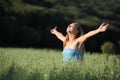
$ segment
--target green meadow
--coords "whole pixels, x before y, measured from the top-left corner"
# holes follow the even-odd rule
[[[82,61],[66,62],[66,63],[62,61],[62,57],[61,50],[48,49],[44,49],[20,48],[0,48],[0,80],[120,80],[120,55],[116,55],[100,53],[95,53],[89,54],[91,53],[85,53],[84,57]]]

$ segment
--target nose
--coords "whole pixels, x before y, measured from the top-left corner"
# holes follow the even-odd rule
[[[68,27],[71,27],[71,25],[68,25]]]

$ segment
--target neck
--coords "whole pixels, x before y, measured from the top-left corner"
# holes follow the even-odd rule
[[[68,34],[69,38],[69,41],[72,41],[76,39],[76,36],[72,34]]]

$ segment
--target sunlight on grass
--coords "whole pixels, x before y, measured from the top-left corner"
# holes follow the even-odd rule
[[[15,48],[0,48],[0,80],[97,80],[119,80],[120,78],[120,70],[119,72],[120,66],[120,56],[118,55],[99,54],[94,54],[96,53],[90,54],[88,53],[84,55],[84,58],[82,62],[77,61],[73,63],[63,63],[62,60],[62,55],[60,50],[44,49],[35,49],[29,48],[31,49]]]

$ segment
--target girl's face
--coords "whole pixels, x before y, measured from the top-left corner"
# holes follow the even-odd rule
[[[68,25],[66,32],[69,33],[77,34],[79,31],[78,32],[77,28],[74,23],[70,23],[72,24]]]

